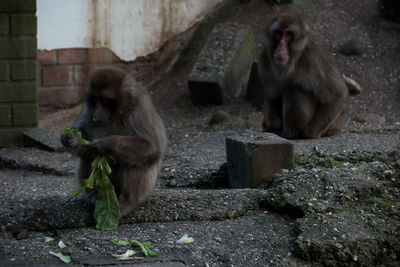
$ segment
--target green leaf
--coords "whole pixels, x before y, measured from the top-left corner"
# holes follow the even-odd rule
[[[85,191],[85,187],[82,187],[82,188],[75,190],[72,191],[72,193],[73,197],[76,197],[77,196],[84,191]]]
[[[118,240],[114,238],[112,238],[112,243],[119,246],[127,246],[131,245],[131,242],[126,240]]]
[[[73,134],[73,132],[71,128],[66,128],[64,131],[64,133],[68,136],[72,136]]]
[[[66,128],[65,130],[64,128],[64,133],[68,135],[69,136],[74,136],[78,139],[78,143],[81,144],[86,145],[90,144],[90,142],[82,138],[82,133],[77,129]]]
[[[90,176],[86,179],[82,179],[83,187],[77,190],[72,191],[72,195],[75,197],[86,190],[97,189],[98,199],[96,203],[94,216],[96,221],[96,228],[103,230],[112,230],[118,227],[120,216],[119,205],[117,197],[115,193],[114,188],[107,175],[111,174],[112,170],[105,157],[96,157],[91,164],[91,168],[92,170]],[[91,143],[88,141],[83,139],[81,132],[77,129],[66,128],[63,132],[68,135],[72,135],[78,138],[78,143],[86,145]]]
[[[96,202],[95,212],[94,214],[96,221],[96,228],[103,230],[112,230],[117,228],[119,223],[120,215],[119,205],[117,197],[115,193],[114,188],[110,181],[108,177],[105,173],[102,173],[101,177],[100,177],[97,189],[98,191],[98,199]]]
[[[141,250],[145,256],[146,257],[158,257],[159,255],[159,254],[149,249],[154,247],[149,243],[148,242],[142,243],[136,240],[134,240],[130,242],[133,246],[137,246],[141,248]]]
[[[60,253],[56,253],[51,251],[49,251],[50,254],[55,256],[59,258],[62,262],[67,263],[67,264],[71,262],[71,258],[70,256],[66,256]]]

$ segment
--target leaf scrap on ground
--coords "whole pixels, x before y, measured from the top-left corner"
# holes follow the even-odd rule
[[[136,251],[132,250],[127,250],[125,253],[121,254],[112,254],[112,256],[117,258],[120,259],[131,258],[135,253],[136,255]]]
[[[54,241],[54,238],[49,237],[45,237],[44,240],[47,244],[48,243]]]
[[[129,241],[123,240],[118,240],[114,238],[112,238],[112,240],[113,244],[121,246],[125,246],[129,245],[137,247],[141,247],[140,248],[145,257],[157,257],[160,255],[150,249],[154,247],[151,243],[147,242],[143,242],[143,243],[136,240]]]
[[[52,251],[49,251],[50,254],[55,256],[61,260],[62,262],[67,263],[67,264],[71,262],[71,257],[69,256],[64,255],[61,253],[56,253]]]
[[[180,239],[176,241],[179,244],[184,244],[193,243],[194,241],[194,239],[193,238],[188,236],[188,234],[184,234]]]
[[[61,250],[62,249],[66,248],[66,246],[62,240],[60,240],[58,244],[58,246]]]

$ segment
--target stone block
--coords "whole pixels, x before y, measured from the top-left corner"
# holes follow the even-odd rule
[[[56,51],[54,50],[38,50],[37,53],[37,60],[39,64],[55,64],[55,57]]]
[[[37,41],[36,38],[30,38],[28,39],[4,39],[0,40],[0,58],[5,59],[32,58],[36,58]]]
[[[29,14],[31,15],[16,15],[10,16],[10,35],[36,35],[37,31],[37,19],[35,15],[33,14]]]
[[[11,66],[11,79],[14,80],[36,80],[37,76],[36,69],[36,61],[32,62],[33,61],[19,61],[21,62],[12,63]]]
[[[9,23],[8,19],[9,20],[8,16],[2,15],[0,15],[0,35],[7,35],[8,33],[9,27]]]
[[[5,102],[13,102],[32,101],[36,101],[37,99],[37,87],[36,83],[12,83],[14,84],[9,84],[1,85],[0,88],[0,103]]]
[[[0,12],[31,12],[35,13],[36,11],[36,0],[1,0],[0,3]]]
[[[56,137],[52,134],[46,130],[41,128],[35,128],[30,130],[23,133],[23,140],[24,146],[29,147],[34,147],[45,150],[55,152],[64,151],[64,148],[61,143],[59,137]]]
[[[294,167],[294,148],[291,142],[274,134],[263,132],[252,132],[248,131],[238,135],[232,136],[226,138],[226,147],[229,183],[232,188],[256,187],[262,183],[271,183],[274,174],[281,169],[289,169]]]
[[[74,49],[70,48],[72,49],[62,49],[58,50],[58,63],[61,64],[82,64],[86,62],[88,56],[87,55],[87,49],[77,49],[79,48]]]
[[[188,84],[192,99],[193,104],[198,105],[203,105],[210,104],[219,105],[227,102],[244,94],[245,89],[249,77],[251,65],[253,61],[255,44],[254,38],[249,26],[244,25],[232,22],[220,23],[214,28],[199,55],[188,79]]]
[[[38,105],[35,103],[27,104],[23,103],[25,104],[14,104],[13,107],[13,125],[18,126],[36,126],[38,123]]]
[[[9,76],[9,64],[7,63],[0,63],[0,79],[1,81],[5,81],[8,80]]]
[[[72,81],[72,74],[71,67],[62,66],[62,67],[47,68],[43,69],[43,78],[42,82],[44,86],[55,86],[66,85],[70,85]]]
[[[0,104],[0,127],[4,127],[11,126],[12,124],[11,109],[10,105],[6,104],[2,104],[1,106]]]

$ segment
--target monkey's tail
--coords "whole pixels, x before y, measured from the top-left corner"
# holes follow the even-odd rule
[[[348,89],[350,95],[356,95],[361,93],[362,91],[362,89],[358,82],[348,77],[343,74],[343,77],[346,85]]]

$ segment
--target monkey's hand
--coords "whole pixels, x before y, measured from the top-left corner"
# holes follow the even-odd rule
[[[88,146],[89,151],[97,155],[106,156],[112,154],[113,148],[115,145],[114,139],[112,136],[108,136],[106,137],[101,138],[97,139],[94,139]]]
[[[65,147],[76,147],[78,144],[78,138],[72,135],[68,135],[64,133],[60,136],[61,142]]]

